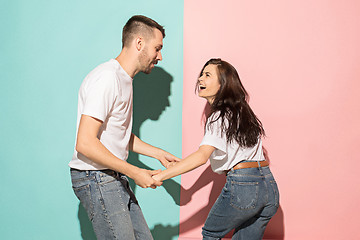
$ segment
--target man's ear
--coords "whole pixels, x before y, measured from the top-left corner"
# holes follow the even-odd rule
[[[143,38],[139,36],[139,38],[138,36],[135,40],[136,48],[139,52],[143,47],[144,45],[144,41]]]

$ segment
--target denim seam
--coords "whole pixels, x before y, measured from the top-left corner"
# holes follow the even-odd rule
[[[267,181],[264,181],[264,182],[266,189],[266,203],[269,203],[269,187]]]
[[[253,177],[261,178],[264,176],[258,175],[244,174],[230,174],[227,176],[232,177],[238,177],[245,176],[250,177],[248,176]]]
[[[72,182],[76,183],[77,182],[88,181],[88,180],[92,181],[90,180],[95,180],[95,177],[93,176],[88,176],[90,177],[75,178],[77,179],[72,178]]]
[[[103,211],[104,217],[107,223],[108,223],[113,235],[114,239],[117,239],[114,229],[114,226],[112,224],[110,219],[109,218],[108,213],[105,206],[104,200],[103,193],[100,186],[98,182],[98,180],[94,183],[96,183],[96,186],[100,194],[100,199],[99,199],[101,206],[103,209]]]
[[[89,220],[92,221],[94,217],[94,206],[93,197],[91,195],[91,185],[89,184],[87,184],[80,187],[72,187],[75,194],[76,195],[77,195],[76,193],[78,193],[83,190],[84,190],[88,191],[89,195],[88,198],[89,196],[91,206],[88,206],[91,208],[87,210],[90,212],[88,212]],[[79,198],[80,202],[82,201]]]
[[[106,176],[109,178],[111,177],[112,178],[105,181],[104,180],[105,176],[101,177],[100,176],[99,183],[97,184],[101,185],[105,185],[109,183],[111,183],[116,181],[118,180],[114,177],[110,175]]]
[[[275,197],[275,202],[276,204],[274,205],[278,207],[279,206],[278,202],[279,202],[277,195],[278,197],[278,192],[275,187],[274,184],[276,184],[276,181],[275,180],[271,180],[270,183],[272,189],[273,189]]]

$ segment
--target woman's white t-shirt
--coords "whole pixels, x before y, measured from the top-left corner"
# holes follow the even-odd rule
[[[205,134],[202,141],[200,145],[209,145],[215,147],[215,149],[210,157],[210,161],[212,169],[215,173],[221,174],[235,166],[238,163],[242,161],[261,161],[265,160],[262,147],[262,140],[259,138],[258,142],[254,146],[249,148],[245,147],[240,147],[238,143],[234,140],[229,143],[227,141],[225,132],[221,132],[221,125],[222,121],[220,117],[218,120],[219,113],[215,113],[211,115],[206,124],[205,130]],[[210,122],[215,119],[217,119],[216,121],[212,123],[210,127],[209,126]]]

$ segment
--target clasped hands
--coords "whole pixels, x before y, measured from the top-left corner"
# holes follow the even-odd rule
[[[162,171],[161,169],[157,170],[138,169],[140,170],[137,172],[137,176],[134,180],[136,184],[143,188],[147,188],[149,187],[153,189],[162,185],[162,181],[156,176]],[[174,165],[182,160],[167,152],[163,151],[157,159],[158,159],[165,168],[168,168]]]

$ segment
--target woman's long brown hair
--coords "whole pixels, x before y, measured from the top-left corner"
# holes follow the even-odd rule
[[[249,96],[241,82],[238,74],[235,68],[227,62],[220,59],[210,59],[204,66],[201,71],[200,76],[202,75],[204,68],[208,65],[212,64],[217,66],[218,79],[220,83],[220,88],[214,98],[211,108],[210,116],[217,111],[220,114],[216,114],[217,118],[207,119],[209,122],[209,127],[214,122],[221,118],[221,131],[226,134],[227,141],[231,143],[234,139],[241,147],[252,147],[258,142],[258,138],[266,135],[261,122],[253,112],[248,103]],[[198,81],[195,88],[198,89]]]

